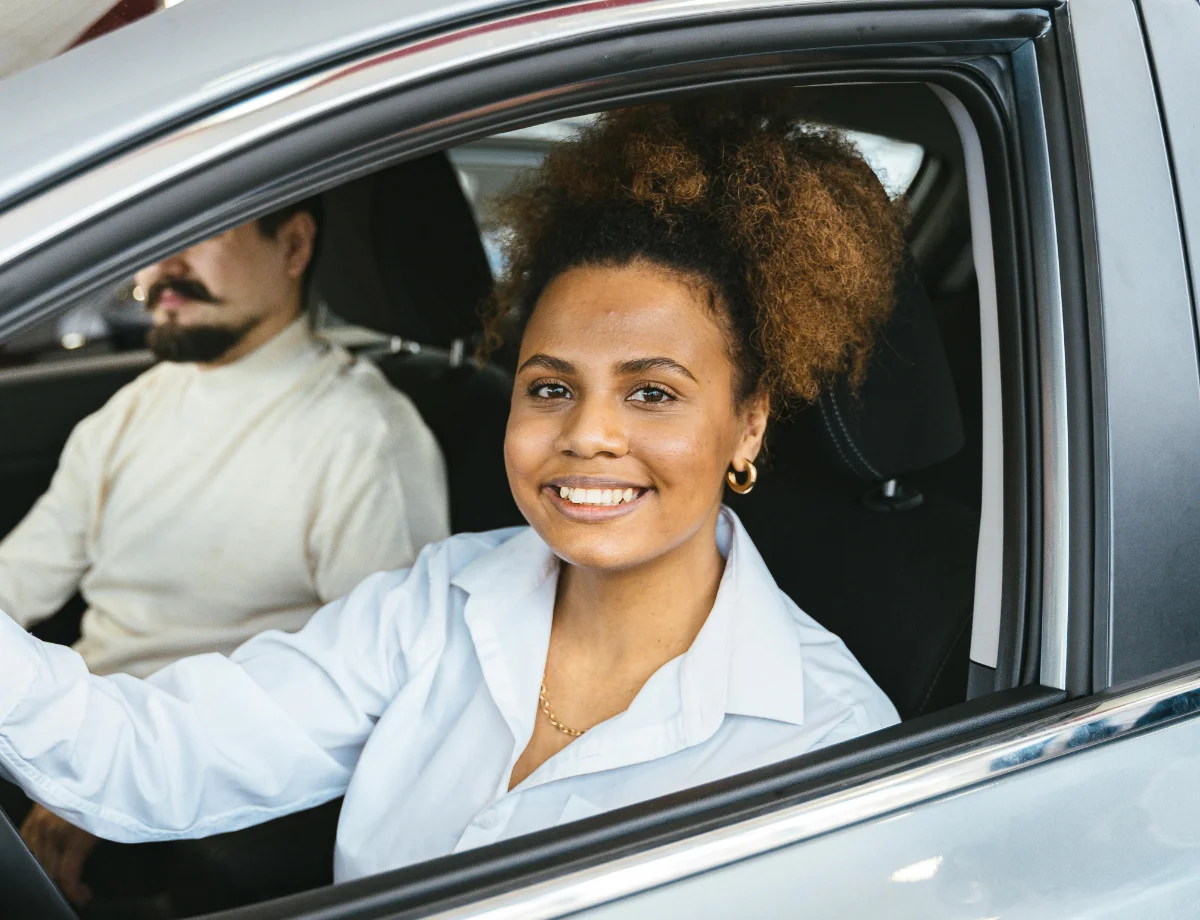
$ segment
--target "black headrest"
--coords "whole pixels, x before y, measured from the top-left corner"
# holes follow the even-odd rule
[[[470,340],[479,330],[478,308],[491,290],[493,279],[469,203],[465,199],[451,163],[441,152],[395,166],[325,193],[325,238],[314,278],[319,297],[340,317],[362,326],[429,345],[449,347],[455,339]]]
[[[832,385],[806,413],[829,462],[843,474],[864,482],[882,482],[932,466],[956,454],[964,444],[963,422],[957,394],[930,300],[912,264],[901,272],[892,316],[882,331],[865,380],[858,392],[853,394],[844,379]]]

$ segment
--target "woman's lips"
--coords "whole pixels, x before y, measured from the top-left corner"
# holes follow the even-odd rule
[[[543,493],[563,516],[571,520],[590,523],[606,521],[629,514],[645,501],[652,489],[633,487],[615,488],[577,487],[555,484],[549,484],[543,487]]]

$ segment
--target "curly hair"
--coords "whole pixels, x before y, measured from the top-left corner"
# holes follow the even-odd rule
[[[903,207],[892,202],[871,169],[854,148],[836,132],[804,126],[764,98],[730,104],[694,103],[627,108],[603,115],[577,138],[552,148],[540,168],[520,182],[497,206],[509,269],[485,315],[484,353],[502,343],[506,332],[521,331],[544,288],[563,271],[586,265],[622,266],[641,259],[703,283],[728,333],[739,399],[766,392],[776,412],[791,404],[813,402],[830,379],[845,374],[854,388],[863,380],[876,334],[891,312],[895,280],[904,252]]]

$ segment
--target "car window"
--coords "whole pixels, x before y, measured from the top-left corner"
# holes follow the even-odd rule
[[[819,397],[784,414],[772,431],[758,486],[725,495],[803,627],[835,633],[903,720],[935,715],[966,700],[1016,683],[996,670],[997,648],[972,658],[978,571],[1000,570],[1001,542],[983,512],[985,486],[1004,496],[999,469],[984,462],[986,428],[998,420],[999,347],[994,273],[979,260],[991,258],[987,205],[969,192],[981,184],[982,160],[970,160],[948,105],[929,86],[868,84],[838,89],[813,125],[832,126],[859,150],[893,200],[919,192],[926,206],[915,208],[893,307],[862,382],[833,375]],[[330,229],[317,270],[314,317],[323,335],[360,352],[423,419],[445,458],[452,531],[475,534],[524,523],[509,495],[502,452],[516,362],[503,350],[476,364],[465,357],[480,338],[477,311],[510,268],[502,252],[507,232],[495,209],[496,200],[553,147],[596,121],[591,115],[537,124],[397,162],[321,193]],[[51,417],[54,424],[11,426],[32,433],[28,442],[0,451],[0,462],[15,470],[0,519],[11,525],[31,506],[48,482],[70,427],[130,379],[127,366],[102,378],[81,357],[144,350],[149,321],[144,291],[125,281],[0,344],[0,394],[8,411]],[[552,806],[561,823],[585,819],[620,803],[599,784]],[[300,847],[331,841],[340,801],[333,802],[295,840]],[[480,813],[462,847],[482,846],[506,817]],[[288,882],[302,888],[330,883],[324,874],[297,874]],[[848,718],[828,740],[850,739],[857,731]],[[540,702],[547,717],[557,725],[543,684]],[[197,860],[222,859],[201,847]]]
[[[96,355],[144,350],[146,333],[151,323],[143,302],[138,300],[134,284],[129,281],[102,290],[81,300],[64,312],[39,323],[0,343],[0,369],[83,359]]]

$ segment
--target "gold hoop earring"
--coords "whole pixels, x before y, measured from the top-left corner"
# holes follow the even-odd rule
[[[742,483],[738,479],[738,474],[732,467],[727,471],[726,478],[730,488],[735,492],[742,495],[747,494],[753,489],[757,479],[757,470],[752,461],[746,461],[746,479]]]

